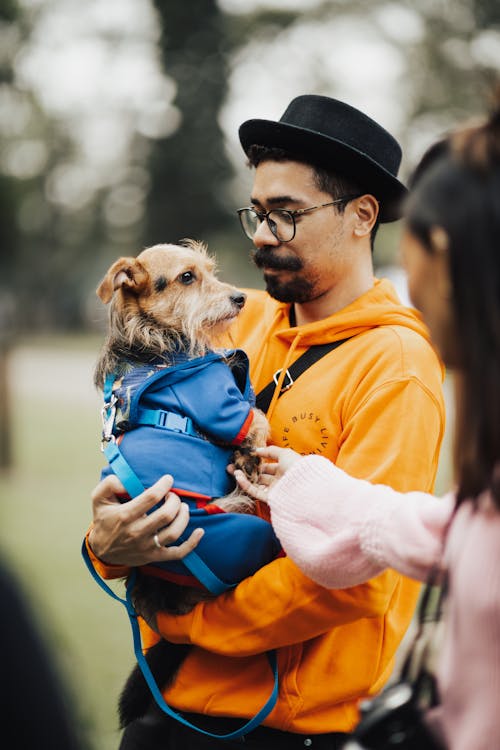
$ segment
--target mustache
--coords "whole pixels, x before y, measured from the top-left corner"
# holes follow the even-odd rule
[[[303,267],[303,263],[299,258],[292,256],[285,256],[280,253],[276,253],[272,250],[265,247],[254,250],[250,255],[253,261],[258,268],[265,268],[277,270],[300,271]]]

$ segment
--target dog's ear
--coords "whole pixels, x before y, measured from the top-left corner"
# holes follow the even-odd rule
[[[98,287],[96,291],[97,296],[106,304],[110,302],[115,291],[120,288],[124,288],[134,294],[139,294],[146,287],[149,277],[148,272],[137,258],[129,257],[122,257],[111,266],[106,275]]]

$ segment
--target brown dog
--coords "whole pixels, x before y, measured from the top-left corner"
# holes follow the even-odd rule
[[[126,385],[129,374],[144,371],[147,376],[164,372],[181,356],[189,362],[213,352],[229,326],[244,306],[245,294],[216,278],[214,262],[203,244],[187,240],[181,245],[156,245],[141,252],[137,258],[129,257],[118,259],[110,268],[96,291],[103,303],[111,303],[109,332],[96,367],[95,382],[101,389],[109,373],[115,374],[119,397],[114,425],[122,437],[128,436],[130,412],[130,385]],[[200,599],[209,596],[206,591],[173,583],[138,570],[133,593],[133,601],[137,612],[149,618],[161,609],[176,613],[187,612]],[[255,480],[259,462],[254,453],[255,447],[266,445],[269,429],[265,414],[252,407],[248,431],[233,451],[233,463]],[[151,696],[140,671],[136,666],[129,678],[120,699],[119,711],[122,727],[147,710]],[[148,661],[153,672],[164,685],[171,680],[187,649],[161,641],[148,652]],[[254,503],[237,488],[222,497],[217,497],[216,504],[222,511],[252,513]],[[166,461],[164,452],[158,456],[158,477],[167,472],[176,476],[176,456]],[[203,439],[213,440],[213,435],[199,427]],[[201,413],[204,394],[198,388],[197,396]],[[195,426],[203,423],[195,413],[190,415]]]
[[[120,258],[110,268],[97,290],[97,295],[106,304],[112,301],[109,334],[98,361],[95,373],[95,384],[102,389],[106,375],[120,368],[124,362],[146,362],[156,355],[168,361],[169,355],[182,350],[190,357],[202,356],[217,345],[225,331],[237,316],[245,303],[245,294],[234,287],[218,280],[215,274],[215,264],[203,243],[186,240],[184,245],[157,245],[145,250],[136,258]],[[235,452],[234,461],[236,466],[255,479],[259,461],[252,452],[254,447],[265,446],[270,427],[265,416],[259,409],[253,409],[252,425],[243,443]],[[226,510],[242,510],[251,500],[240,492],[237,499],[219,500],[218,505]]]

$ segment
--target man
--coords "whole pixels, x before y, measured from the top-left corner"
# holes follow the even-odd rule
[[[254,390],[267,396],[272,444],[324,455],[351,474],[404,491],[432,489],[443,431],[442,369],[418,315],[400,304],[389,281],[373,279],[372,244],[378,223],[395,220],[406,188],[396,179],[402,153],[396,141],[374,121],[344,103],[321,96],[300,96],[292,101],[279,122],[251,119],[240,127],[240,141],[255,171],[250,207],[239,210],[242,227],[255,244],[254,261],[263,271],[267,292],[251,292],[233,331],[233,341],[249,353]],[[277,704],[258,729],[244,737],[247,748],[339,747],[358,720],[358,699],[377,693],[391,675],[395,652],[410,621],[418,593],[417,585],[390,570],[364,585],[345,590],[326,590],[309,581],[288,558],[279,558],[218,599],[200,604],[189,614],[177,617],[158,614],[156,625],[163,638],[193,645],[172,686],[163,692],[168,703],[196,725],[216,734],[228,733],[257,713],[271,692],[273,680],[266,653],[277,650],[280,686]],[[175,516],[174,524],[161,531],[161,542],[166,545],[185,525],[184,509],[176,516],[175,496],[168,495],[169,511],[160,519],[143,518],[143,512],[169,489],[168,479],[161,486],[121,508],[116,502],[117,483],[99,486],[94,494],[94,526],[88,539],[104,576],[121,575],[123,568],[106,566],[101,562],[132,565],[177,554],[175,548],[155,551],[152,535]],[[203,736],[153,711],[125,732],[122,748],[227,748],[228,742]],[[298,375],[296,362],[311,346],[337,344]],[[197,542],[193,536],[182,550],[187,551]]]

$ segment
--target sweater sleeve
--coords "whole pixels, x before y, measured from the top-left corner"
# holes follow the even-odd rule
[[[444,536],[454,504],[454,496],[450,494],[441,499],[422,492],[399,493],[385,485],[374,485],[367,481],[353,478],[327,460],[317,456],[308,456],[299,460],[270,491],[269,498],[273,526],[287,554],[310,578],[329,588],[342,588],[356,585],[390,567],[409,577],[425,580],[431,567],[440,560]]]

